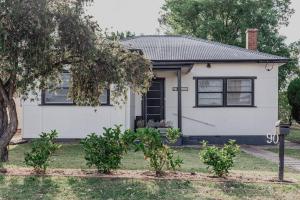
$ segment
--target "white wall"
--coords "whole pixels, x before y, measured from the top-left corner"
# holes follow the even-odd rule
[[[23,102],[23,138],[34,138],[38,136],[42,131],[47,131],[55,129],[59,132],[59,138],[82,138],[89,134],[93,132],[102,133],[103,127],[111,127],[117,124],[122,124],[124,128],[129,128],[130,124],[130,118],[129,111],[127,112],[130,108],[128,104],[120,106],[104,106],[93,108],[94,107],[74,106],[66,106],[40,105],[40,100],[32,102],[28,101]],[[130,95],[128,99],[130,102]]]
[[[269,71],[265,70],[265,64],[212,64],[210,69],[205,66],[207,65],[195,65],[190,73],[182,76],[182,85],[189,88],[189,92],[182,92],[183,128],[183,134],[186,135],[265,135],[268,133],[276,131],[274,127],[278,117],[278,74],[278,65],[274,66],[273,70]],[[255,107],[248,107],[194,108],[195,104],[195,80],[192,79],[195,76],[207,77],[212,76],[254,76],[258,78],[254,80],[255,90],[254,88]]]
[[[188,87],[188,91],[182,91],[182,113],[183,117],[182,121],[183,135],[201,135],[205,136],[228,135],[264,135],[275,131],[274,125],[277,120],[278,112],[278,96],[277,92],[278,82],[278,64],[273,65],[273,70],[269,71],[265,70],[265,64],[255,64],[212,64],[210,68],[200,64],[194,66],[192,70],[188,73],[182,72],[182,87]],[[220,76],[242,76],[246,77],[253,76],[258,77],[254,80],[255,86],[255,101],[254,99],[255,107],[227,107],[195,108],[195,81],[192,77],[217,77]],[[166,120],[173,122],[174,126],[177,126],[177,92],[172,91],[172,87],[177,87],[177,78],[175,72],[168,71],[156,72],[157,77],[165,77],[165,92]],[[140,115],[140,100],[137,96],[136,107],[136,115]]]
[[[200,64],[194,66],[192,70],[188,73],[182,72],[182,87],[188,87],[188,91],[182,91],[183,135],[201,135],[205,136],[226,135],[264,135],[275,131],[274,125],[277,120],[278,106],[278,96],[277,92],[278,82],[278,65],[274,65],[273,71],[266,71],[265,64],[212,64],[210,68]],[[128,103],[122,107],[116,106],[105,106],[97,108],[88,107],[68,106],[40,106],[40,101],[31,102],[27,101],[23,103],[23,138],[32,138],[36,137],[43,131],[48,131],[52,129],[57,129],[60,133],[60,138],[81,138],[92,132],[100,132],[103,127],[110,127],[116,124],[122,124],[126,128],[133,128],[135,116],[141,116],[141,96],[128,93]],[[194,108],[195,104],[195,81],[192,77],[204,77],[229,76],[255,76],[255,107],[228,107],[206,108]],[[167,121],[172,121],[174,126],[177,127],[177,91],[172,91],[172,87],[177,87],[177,77],[174,71],[160,71],[155,73],[157,77],[165,77],[165,108]]]

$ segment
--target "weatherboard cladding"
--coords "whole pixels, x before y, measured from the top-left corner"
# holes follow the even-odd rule
[[[154,35],[152,36],[139,36],[125,39],[120,42],[128,49],[137,49],[141,50],[146,57],[151,60],[155,62],[170,62],[174,61],[179,62],[183,62],[187,61],[192,62],[216,62],[220,61],[225,62],[229,62],[233,61],[237,62],[241,62],[245,61],[250,62],[280,62],[284,63],[289,60],[286,58],[273,55],[250,50],[238,47],[196,38],[186,36],[166,35]]]

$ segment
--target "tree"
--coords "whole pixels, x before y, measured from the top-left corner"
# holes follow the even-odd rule
[[[114,32],[106,33],[106,37],[109,39],[114,40],[120,40],[125,39],[130,37],[134,37],[135,35],[135,33],[130,31],[120,32],[122,31],[118,31]]]
[[[300,123],[300,78],[295,78],[297,79],[292,80],[289,85],[288,87],[287,94],[289,104],[291,107],[291,117],[298,123]]]
[[[128,87],[139,93],[145,92],[149,86],[152,76],[151,63],[137,52],[132,52],[125,49],[116,41],[107,40],[97,24],[92,17],[85,14],[84,6],[93,0],[70,0],[66,1],[58,0],[0,0],[0,159],[5,162],[8,158],[7,147],[17,128],[18,122],[14,97],[21,94],[23,98],[27,98],[32,94],[37,94],[37,91],[54,88],[60,81],[60,75],[64,70],[68,69],[71,75],[71,87],[69,95],[78,105],[84,105],[95,106],[99,105],[99,97],[105,88],[113,83],[112,97],[115,102],[125,101]]]
[[[163,13],[160,19],[161,25],[170,33],[190,35],[241,47],[245,47],[246,41],[246,37],[245,32],[247,28],[259,28],[259,45],[258,49],[263,52],[274,54],[291,58],[291,61],[279,69],[279,81],[280,89],[285,89],[288,81],[294,74],[298,73],[298,61],[295,57],[295,49],[293,45],[290,46],[285,44],[285,37],[279,35],[278,31],[281,26],[288,26],[290,16],[295,12],[291,7],[291,0],[202,0],[167,0],[162,8]]]

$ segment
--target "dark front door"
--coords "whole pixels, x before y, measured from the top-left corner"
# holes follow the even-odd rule
[[[157,79],[153,79],[152,84],[147,93],[144,97],[143,104],[143,115],[146,122],[150,120],[155,120],[153,121],[158,122],[165,119],[164,106],[164,79],[162,78],[155,78]]]

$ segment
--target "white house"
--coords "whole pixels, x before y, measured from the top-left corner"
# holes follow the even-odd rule
[[[149,36],[140,36],[127,39],[121,42],[126,48],[141,51],[146,57],[152,61],[155,77],[148,93],[143,97],[129,92],[128,102],[121,107],[111,105],[108,90],[101,98],[102,106],[97,108],[75,106],[72,101],[66,98],[68,87],[68,74],[64,74],[64,84],[54,93],[43,91],[38,101],[33,102],[27,101],[23,103],[23,125],[22,130],[24,138],[35,138],[43,131],[55,129],[59,131],[61,139],[80,139],[92,132],[101,132],[103,127],[111,127],[117,124],[122,124],[124,128],[134,128],[136,119],[142,119],[146,121],[152,119],[156,121],[164,120],[172,122],[174,127],[180,128],[182,132],[182,144],[197,144],[204,139],[216,143],[222,143],[229,139],[236,139],[239,143],[254,144],[264,144],[266,140],[266,134],[275,132],[275,123],[278,118],[278,68],[289,60],[288,59],[256,51],[257,29],[249,29],[247,33],[247,49],[185,36],[169,36],[165,35]]]

